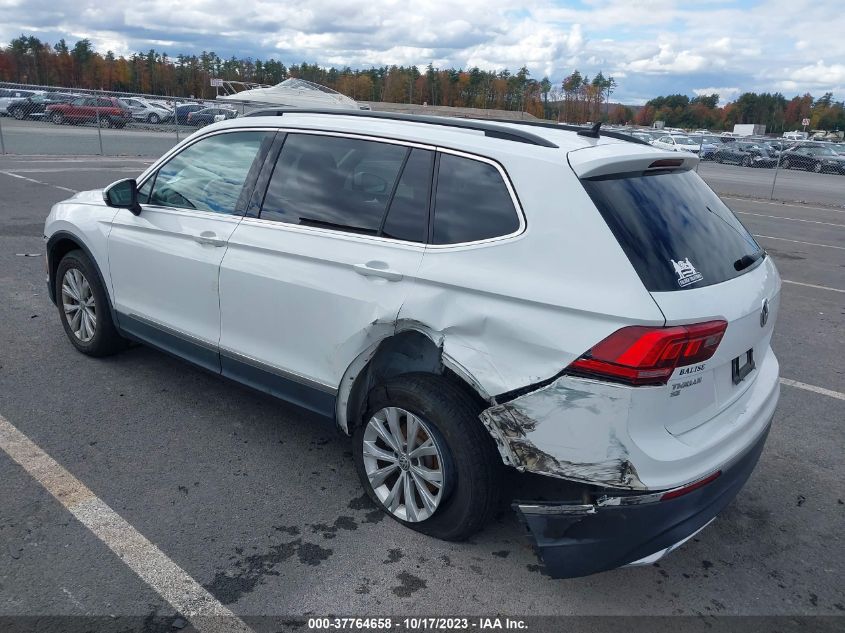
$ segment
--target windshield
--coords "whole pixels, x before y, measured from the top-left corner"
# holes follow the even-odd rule
[[[751,235],[730,210],[694,171],[625,174],[583,180],[582,183],[649,291],[658,292],[695,288],[720,283],[740,275],[753,267],[742,267],[739,271],[734,264],[746,256],[757,258],[763,252]],[[692,267],[695,274],[695,281],[687,274]]]

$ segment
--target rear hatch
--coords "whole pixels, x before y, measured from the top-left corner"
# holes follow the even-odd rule
[[[778,309],[780,281],[774,265],[741,222],[691,168],[690,162],[666,168],[651,167],[660,156],[648,155],[648,160],[638,165],[629,158],[620,162],[624,171],[614,170],[607,161],[602,169],[580,170],[582,183],[666,319],[667,326],[726,320],[727,325],[722,339],[712,357],[701,363],[677,366],[663,388],[643,390],[639,401],[652,419],[662,420],[670,433],[679,436],[724,413],[722,422],[729,425],[743,413],[743,396],[754,383],[767,356]]]

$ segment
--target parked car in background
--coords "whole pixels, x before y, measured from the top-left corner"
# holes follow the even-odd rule
[[[652,143],[653,146],[671,151],[681,151],[695,153],[697,154],[700,150],[700,144],[688,136],[673,134],[671,135],[665,135],[660,137]]]
[[[177,105],[175,109],[176,116],[176,120],[179,125],[188,125],[188,115],[192,113],[197,112],[206,108],[206,106],[198,103],[192,103],[188,104]]]
[[[710,134],[696,134],[689,136],[692,140],[700,145],[699,156],[702,160],[713,160],[716,151],[722,144],[717,136]]]
[[[113,97],[79,97],[68,103],[54,103],[47,106],[46,114],[54,124],[74,123],[99,122],[101,127],[109,127],[122,128],[132,120],[132,114],[128,107],[120,99]]]
[[[238,112],[230,108],[212,107],[188,113],[187,118],[187,125],[202,127],[216,122],[238,117]]]
[[[12,102],[30,97],[38,93],[37,91],[0,88],[0,114],[8,114],[7,109]]]
[[[15,119],[22,120],[29,118],[38,119],[43,119],[46,114],[46,109],[49,105],[61,103],[67,103],[78,97],[77,95],[62,93],[45,93],[43,94],[37,94],[21,99],[11,101],[7,108],[7,114]]]
[[[819,173],[832,173],[845,174],[845,156],[836,152],[829,147],[822,145],[798,145],[783,152],[781,156],[781,166],[785,169],[802,169]]]
[[[133,97],[129,98],[120,98],[129,108],[132,114],[133,120],[155,124],[172,120],[173,116],[173,111],[158,103],[149,101],[142,98]]]
[[[724,144],[717,148],[714,156],[714,160],[719,163],[724,163],[741,165],[747,167],[774,167],[778,160],[776,152],[762,143],[755,143],[751,142],[737,141],[736,143]]]

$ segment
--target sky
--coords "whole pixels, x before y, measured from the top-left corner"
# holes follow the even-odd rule
[[[745,91],[780,91],[789,98],[796,94],[833,92],[836,99],[845,99],[845,35],[842,30],[843,0],[437,0],[313,0],[295,2],[267,0],[0,0],[0,44],[24,33],[52,43],[63,37],[70,43],[88,37],[98,51],[125,55],[154,48],[171,56],[213,51],[222,57],[274,58],[288,64],[306,61],[324,66],[363,68],[390,64],[407,65],[516,70],[525,64],[537,80],[547,75],[557,86],[574,68],[591,77],[599,70],[614,77],[619,85],[611,100],[640,105],[654,96],[677,93],[690,95],[719,93],[723,104]]]

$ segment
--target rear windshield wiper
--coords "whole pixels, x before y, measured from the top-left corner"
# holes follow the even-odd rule
[[[741,271],[749,267],[759,260],[766,256],[766,251],[762,249],[751,255],[745,254],[739,259],[735,261],[733,265],[736,271]]]

